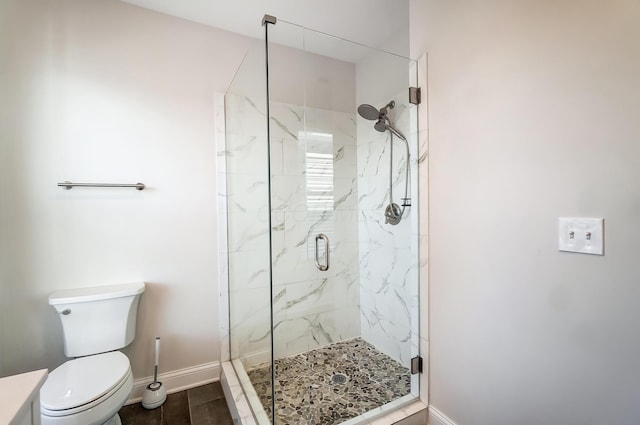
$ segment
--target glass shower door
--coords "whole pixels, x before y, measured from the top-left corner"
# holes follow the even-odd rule
[[[267,206],[269,201],[269,175],[267,119],[267,105],[264,74],[265,53],[263,43],[256,42],[248,50],[225,95],[225,145],[220,147],[219,155],[224,157],[224,170],[218,177],[218,181],[225,184],[219,190],[226,206],[226,222],[227,244],[226,248],[228,289],[226,295],[229,301],[229,355],[237,376],[260,424],[271,421],[260,409],[262,394],[270,404],[272,389],[272,379],[269,367],[272,360],[271,300],[269,215]],[[266,368],[266,375],[250,381],[246,371]]]
[[[410,399],[418,394],[418,379],[409,372],[411,358],[418,354],[418,220],[417,207],[416,110],[408,101],[408,88],[412,82],[410,60],[281,22],[269,26],[268,86],[270,169],[272,348],[272,398],[262,396],[264,406],[276,424],[314,423],[340,423],[380,409],[393,401]],[[394,101],[379,124],[356,115],[359,103],[376,104],[376,110]],[[396,225],[385,222],[385,211],[391,193],[405,194],[403,201],[394,196],[404,213]],[[248,374],[254,380],[262,373],[257,369]]]

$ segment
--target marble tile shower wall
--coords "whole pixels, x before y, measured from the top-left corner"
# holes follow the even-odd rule
[[[364,339],[395,360],[408,367],[412,356],[418,354],[418,340],[417,335],[419,311],[418,282],[419,267],[418,256],[418,188],[415,183],[410,187],[411,207],[407,208],[401,222],[397,225],[385,224],[384,210],[389,201],[389,173],[390,137],[389,132],[381,133],[374,130],[372,121],[358,120],[357,128],[358,136],[358,185],[360,214],[359,225],[360,300],[361,334]],[[409,105],[398,100],[406,98],[406,92],[396,95],[396,107],[389,113],[394,127],[400,130],[410,141],[410,182],[418,182],[418,156],[412,139],[417,135],[408,131],[416,125],[409,111]],[[406,155],[404,143],[394,136],[393,146],[394,172],[392,176],[394,201],[401,206],[405,183]],[[387,103],[386,99],[378,104]]]
[[[226,172],[224,177],[227,183],[219,195],[225,198],[227,209],[227,243],[230,350],[231,359],[240,358],[248,362],[266,361],[270,356],[270,315],[268,213],[268,202],[267,181],[268,171],[266,159],[267,149],[266,119],[263,102],[255,102],[241,96],[226,94],[225,99],[225,142],[224,151],[218,153],[225,157]]]
[[[280,358],[360,335],[358,244],[358,192],[356,131],[355,114],[343,113],[272,102],[270,106],[271,118],[272,229],[273,265],[274,356]],[[231,356],[243,358],[247,366],[268,360],[270,347],[270,299],[269,280],[267,182],[265,111],[248,97],[226,95],[227,120],[226,133],[229,273],[231,346]],[[315,236],[323,232],[330,237],[331,265],[327,272],[316,269],[314,257]]]

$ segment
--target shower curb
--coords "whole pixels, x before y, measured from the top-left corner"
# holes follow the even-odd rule
[[[234,425],[257,425],[255,418],[246,398],[243,390],[231,362],[226,361],[222,363],[221,383],[227,405],[230,411]]]

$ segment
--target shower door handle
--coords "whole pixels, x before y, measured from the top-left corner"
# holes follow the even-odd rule
[[[315,236],[315,260],[316,266],[319,270],[323,271],[327,271],[329,269],[330,261],[330,250],[329,246],[330,246],[328,237],[324,234],[321,233]],[[325,248],[325,265],[320,264],[319,255],[318,242],[321,238],[324,242]]]

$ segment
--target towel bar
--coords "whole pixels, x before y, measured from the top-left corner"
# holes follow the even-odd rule
[[[57,184],[58,187],[64,187],[67,191],[75,187],[133,187],[139,190],[144,190],[146,185],[142,183],[128,184],[123,184],[101,183],[74,183],[69,181],[65,181]]]

